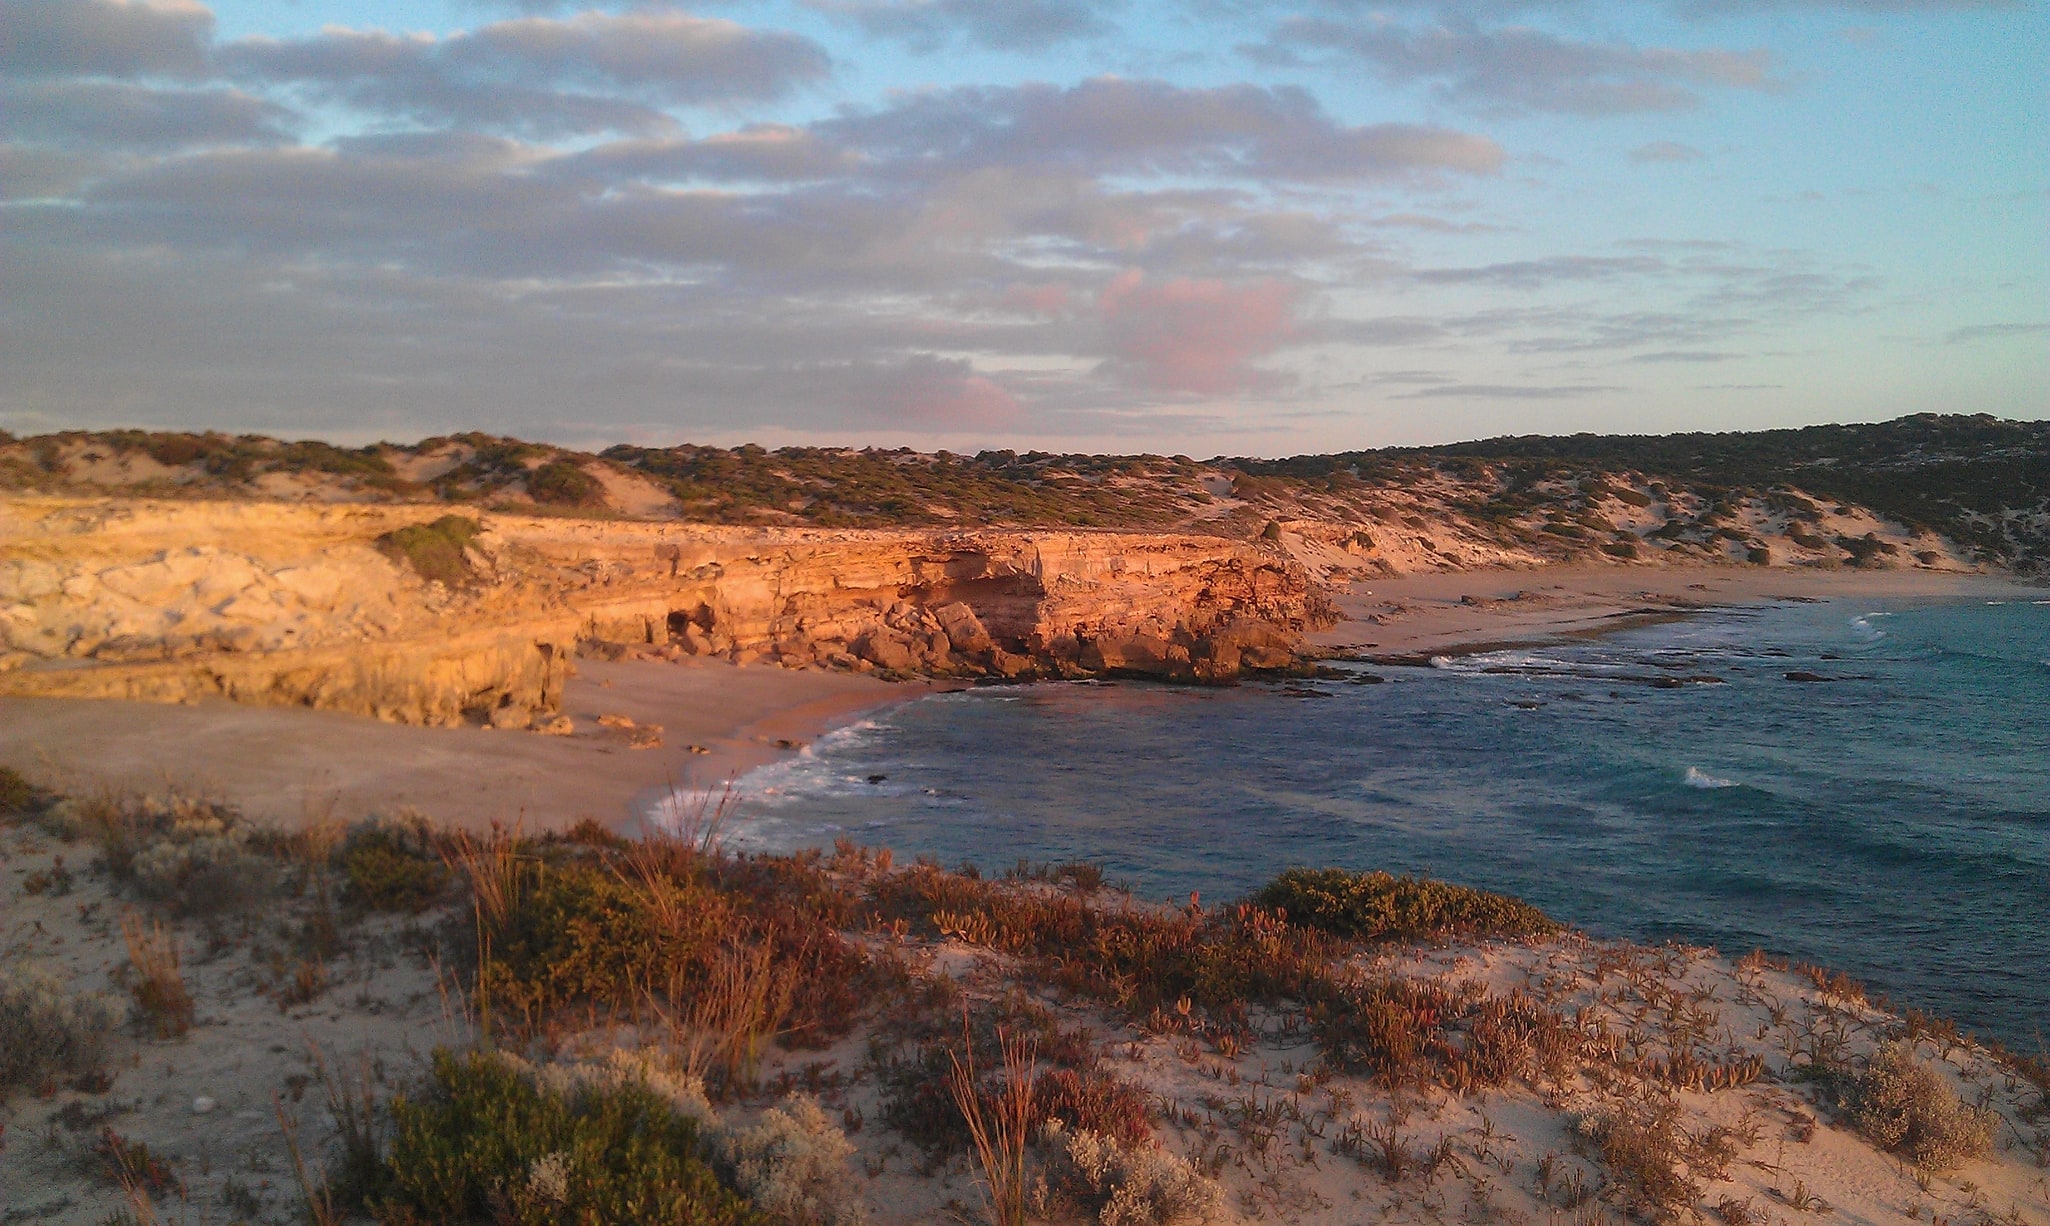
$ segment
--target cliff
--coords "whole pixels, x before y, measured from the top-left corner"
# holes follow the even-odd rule
[[[1127,674],[1212,684],[1294,664],[1299,633],[1325,614],[1303,571],[1280,550],[1198,535],[1072,531],[827,530],[598,521],[495,514],[448,516],[442,507],[19,497],[0,504],[0,694],[188,701],[213,695],[251,703],[315,705],[419,724],[480,720],[521,728],[556,708],[573,653],[712,655],[748,662],[957,677],[1037,678]]]

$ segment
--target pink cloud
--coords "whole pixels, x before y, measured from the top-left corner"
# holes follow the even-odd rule
[[[897,424],[927,429],[954,427],[999,427],[1016,425],[1023,411],[1015,395],[995,380],[975,372],[966,361],[919,355],[894,368],[873,367],[850,373],[845,399],[873,418]]]
[[[1125,270],[1102,291],[1099,304],[1113,363],[1136,382],[1155,389],[1213,394],[1243,390],[1271,378],[1248,364],[1282,347],[1294,335],[1296,287],[1274,279],[1237,282],[1206,278],[1179,278],[1151,284],[1139,270]]]

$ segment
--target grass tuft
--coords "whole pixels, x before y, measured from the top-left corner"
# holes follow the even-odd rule
[[[130,990],[136,1005],[159,1038],[179,1037],[189,1030],[194,1020],[194,1003],[183,980],[175,937],[160,921],[146,921],[130,911],[122,916],[121,927],[131,961]]]

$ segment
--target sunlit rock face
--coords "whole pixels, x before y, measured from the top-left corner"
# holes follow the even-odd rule
[[[213,696],[248,702],[321,706],[408,723],[521,725],[556,708],[573,654],[691,656],[927,676],[1029,678],[1116,674],[1210,683],[1295,664],[1297,635],[1324,614],[1303,569],[1280,551],[1210,536],[1072,531],[872,531],[722,527],[464,514],[449,522],[447,507],[21,498],[0,502],[0,693],[184,701]]]

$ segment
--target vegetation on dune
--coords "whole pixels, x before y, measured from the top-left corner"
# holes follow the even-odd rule
[[[1071,1216],[1132,1225],[1201,1221],[1228,1203],[1217,1175],[1240,1148],[1251,1181],[1282,1159],[1327,1153],[1379,1174],[1389,1187],[1494,1167],[1482,1093],[1512,1086],[1572,1114],[1572,1155],[1537,1159],[1538,1203],[1576,1213],[1596,1204],[1649,1221],[1687,1220],[1761,1133],[1751,1114],[1691,1112],[1681,1096],[1732,1090],[1762,1078],[1808,1083],[1848,1126],[1921,1168],[1942,1169],[1986,1153],[1994,1111],[1963,1102],[1942,1062],[1921,1059],[1965,1040],[1920,1015],[1884,1022],[1847,978],[1752,957],[1704,983],[1696,950],[1551,940],[1561,925],[1517,899],[1415,877],[1296,868],[1226,907],[1154,905],[1106,887],[1089,864],[1017,868],[1000,880],[842,843],[829,852],[738,856],[702,836],[625,841],[588,822],[558,836],[447,833],[411,815],[259,836],[222,806],[184,798],[59,800],[0,770],[0,814],[40,838],[89,839],[122,902],[138,1033],[172,1037],[194,1023],[179,956],[200,943],[167,922],[198,916],[212,942],[233,916],[197,902],[220,847],[262,863],[234,903],[274,969],[266,990],[284,1011],[328,991],[324,970],[375,912],[444,968],[481,1031],[477,1050],[437,1050],[430,1070],[387,1101],[319,1075],[339,1132],[334,1177],[312,1177],[280,1112],[311,1218],[336,1221],[343,1209],[390,1223],[666,1221],[858,1226],[864,1213],[848,1129],[886,1127],[932,1170],[978,1163],[992,1220]],[[0,1087],[44,1091],[62,1077],[105,1082],[112,1013],[33,978],[0,973]],[[1785,1035],[1784,1063],[1738,1041],[1716,992],[1732,992]],[[1403,1126],[1415,1103],[1472,1104],[1485,1125],[1431,1139]],[[816,1049],[859,1029],[867,1041],[854,1060],[765,1066],[769,1048]],[[1200,1081],[1196,1096],[1142,1087],[1127,1060]],[[1462,958],[1526,968],[1521,978],[1447,971],[1439,940]],[[1766,989],[1767,968],[1815,990],[1804,1005]],[[2004,1073],[2042,1086],[2050,1114],[2050,1074],[2002,1055]],[[962,980],[937,969],[974,963]]]
[[[742,447],[731,449],[691,446],[656,449],[620,446],[603,451],[603,457],[659,480],[674,495],[690,518],[713,522],[781,521],[831,527],[974,526],[1009,523],[1085,527],[1155,527],[1183,518],[1195,497],[1152,480],[1193,471],[1193,461],[1148,456],[1108,457],[986,451],[972,457],[898,450]]]
[[[581,515],[614,513],[596,464],[639,475],[674,496],[676,513],[691,521],[857,527],[1022,526],[1212,531],[1251,536],[1287,517],[1404,522],[1401,502],[1423,491],[1505,542],[1577,556],[1597,549],[1622,560],[1643,555],[1640,545],[1594,512],[1603,504],[1653,512],[1665,500],[1666,528],[1651,535],[1669,546],[1719,553],[1726,539],[1754,562],[1771,560],[1726,521],[1746,499],[1793,519],[1797,533],[1823,513],[1792,487],[1949,537],[1989,560],[2027,567],[2050,557],[2050,424],[1925,414],[1882,423],[1719,434],[1530,436],[1275,459],[1076,455],[1002,450],[967,455],[874,449],[614,446],[597,456],[478,432],[352,449],[316,441],[286,442],[250,435],[71,432],[0,442],[0,486],[63,488],[76,460],[139,453],[182,474],[132,488],[154,493],[249,492],[268,474],[326,475],[362,497],[427,499]],[[401,478],[401,460],[436,474],[419,484]],[[1220,478],[1241,506],[1218,507]],[[1852,546],[1845,560],[1866,565],[1871,556]]]
[[[437,1051],[430,1086],[418,1097],[399,1097],[392,1104],[393,1136],[385,1179],[375,1198],[381,1220],[396,1223],[488,1222],[535,1226],[569,1223],[675,1222],[706,1226],[763,1222],[700,1155],[699,1125],[646,1087],[630,1083],[560,1093],[541,1088],[502,1058],[481,1051],[461,1055]]]
[[[1516,937],[1542,935],[1560,930],[1561,925],[1520,900],[1441,882],[1379,872],[1351,873],[1338,869],[1293,868],[1283,873],[1254,896],[1260,905],[1285,914],[1293,922],[1339,936],[1373,940],[1392,937],[1411,938],[1456,934],[1477,937]]]
[[[393,560],[411,567],[422,579],[454,587],[469,582],[474,576],[474,571],[463,551],[482,530],[476,519],[458,515],[445,515],[429,523],[404,526],[375,538],[375,546]]]

